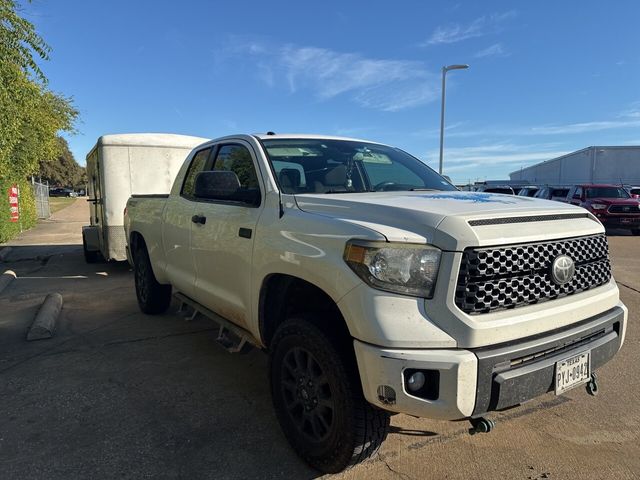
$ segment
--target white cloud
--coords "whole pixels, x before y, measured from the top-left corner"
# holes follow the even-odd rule
[[[446,172],[462,171],[469,169],[506,165],[521,165],[551,159],[570,152],[558,149],[558,144],[549,143],[522,145],[506,143],[491,144],[457,148],[445,148],[445,156]],[[426,155],[426,162],[435,164],[438,160],[439,151],[433,150]]]
[[[344,95],[364,107],[386,111],[396,111],[427,103],[437,98],[437,76],[427,70],[421,62],[404,60],[367,58],[357,53],[345,53],[317,47],[302,47],[294,45],[271,45],[255,41],[244,42],[234,38],[233,45],[217,58],[242,60],[248,57],[256,60],[258,76],[267,86],[275,88],[285,84],[289,92],[310,91],[321,101]]]
[[[625,110],[626,111],[621,112],[620,117],[627,118],[639,118],[640,120],[640,101],[636,101],[631,104],[629,109]]]
[[[445,135],[449,138],[460,138],[482,136],[503,136],[562,135],[579,134],[609,130],[635,128],[640,127],[640,102],[633,102],[630,107],[610,120],[605,120],[569,123],[513,127],[497,125],[491,127],[463,129],[457,124],[455,129],[452,127],[450,132],[448,127]],[[433,136],[439,134],[439,130],[417,132],[421,135]]]
[[[475,56],[477,58],[481,58],[491,56],[505,56],[507,55],[501,43],[496,43],[476,53]]]
[[[597,121],[567,124],[551,125],[532,127],[523,134],[541,135],[545,134],[549,135],[566,134],[576,134],[597,131],[635,127],[640,127],[640,119],[635,120],[623,120],[601,121]]]
[[[500,30],[501,24],[508,19],[515,17],[516,13],[515,10],[506,12],[482,16],[465,25],[457,24],[452,24],[437,27],[429,38],[429,39],[422,43],[421,46],[456,43],[467,39],[480,37],[491,33],[495,33]]]

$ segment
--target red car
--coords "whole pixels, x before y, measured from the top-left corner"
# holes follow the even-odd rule
[[[567,198],[569,203],[585,208],[595,215],[606,227],[628,229],[635,235],[640,235],[640,201],[634,198],[621,186],[609,184],[584,184],[572,187]]]

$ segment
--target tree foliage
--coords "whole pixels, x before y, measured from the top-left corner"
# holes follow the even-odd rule
[[[8,63],[15,65],[31,76],[34,75],[41,83],[46,83],[46,78],[37,63],[34,55],[43,60],[49,60],[50,48],[36,32],[32,24],[18,15],[18,6],[16,0],[0,0],[0,50],[0,57]]]
[[[47,60],[51,49],[37,33],[33,25],[19,15],[19,4],[14,0],[0,0],[0,185],[23,182],[28,175],[36,174],[41,160],[53,160],[59,156],[62,146],[57,137],[60,131],[72,131],[77,112],[72,103],[71,99],[48,89],[45,75],[37,62]],[[7,213],[0,210],[0,224],[7,221]],[[28,188],[23,188],[20,194],[27,197],[32,194]],[[29,203],[29,199],[25,197],[25,203]],[[0,192],[3,197],[6,192]],[[0,241],[4,240],[0,234]]]
[[[79,165],[76,161],[72,153],[69,149],[67,141],[63,138],[59,136],[58,141],[60,145],[59,149],[60,153],[54,160],[41,160],[38,171],[38,175],[43,181],[47,181],[51,186],[68,187],[79,189],[80,188],[85,188],[87,181],[85,168]]]

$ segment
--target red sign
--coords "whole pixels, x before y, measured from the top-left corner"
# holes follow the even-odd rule
[[[14,185],[9,188],[9,194],[10,216],[10,222],[19,222],[19,191],[18,186],[14,184]]]

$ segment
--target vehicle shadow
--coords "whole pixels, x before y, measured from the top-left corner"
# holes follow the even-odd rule
[[[423,437],[431,437],[439,435],[438,433],[426,430],[422,430],[408,429],[400,427],[394,426],[392,425],[389,430],[389,433],[393,433],[401,435]]]
[[[272,407],[267,376],[267,356],[256,349],[245,355],[231,355],[217,344],[214,323],[200,316],[189,322],[177,312],[175,301],[168,313],[152,317],[139,312],[129,266],[126,262],[85,264],[81,246],[74,245],[13,247],[0,268],[16,270],[18,277],[0,296],[3,338],[0,351],[0,383],[3,387],[3,414],[0,419],[3,442],[3,478],[36,478],[45,470],[48,478],[176,477],[181,478],[292,478],[311,479],[322,476],[299,459],[281,432]],[[58,291],[63,295],[64,303],[54,338],[35,342],[25,342],[25,330],[47,292]]]
[[[626,229],[621,229],[607,228],[606,231],[606,235],[609,236],[617,236],[615,237],[622,236],[634,236],[630,230]]]

